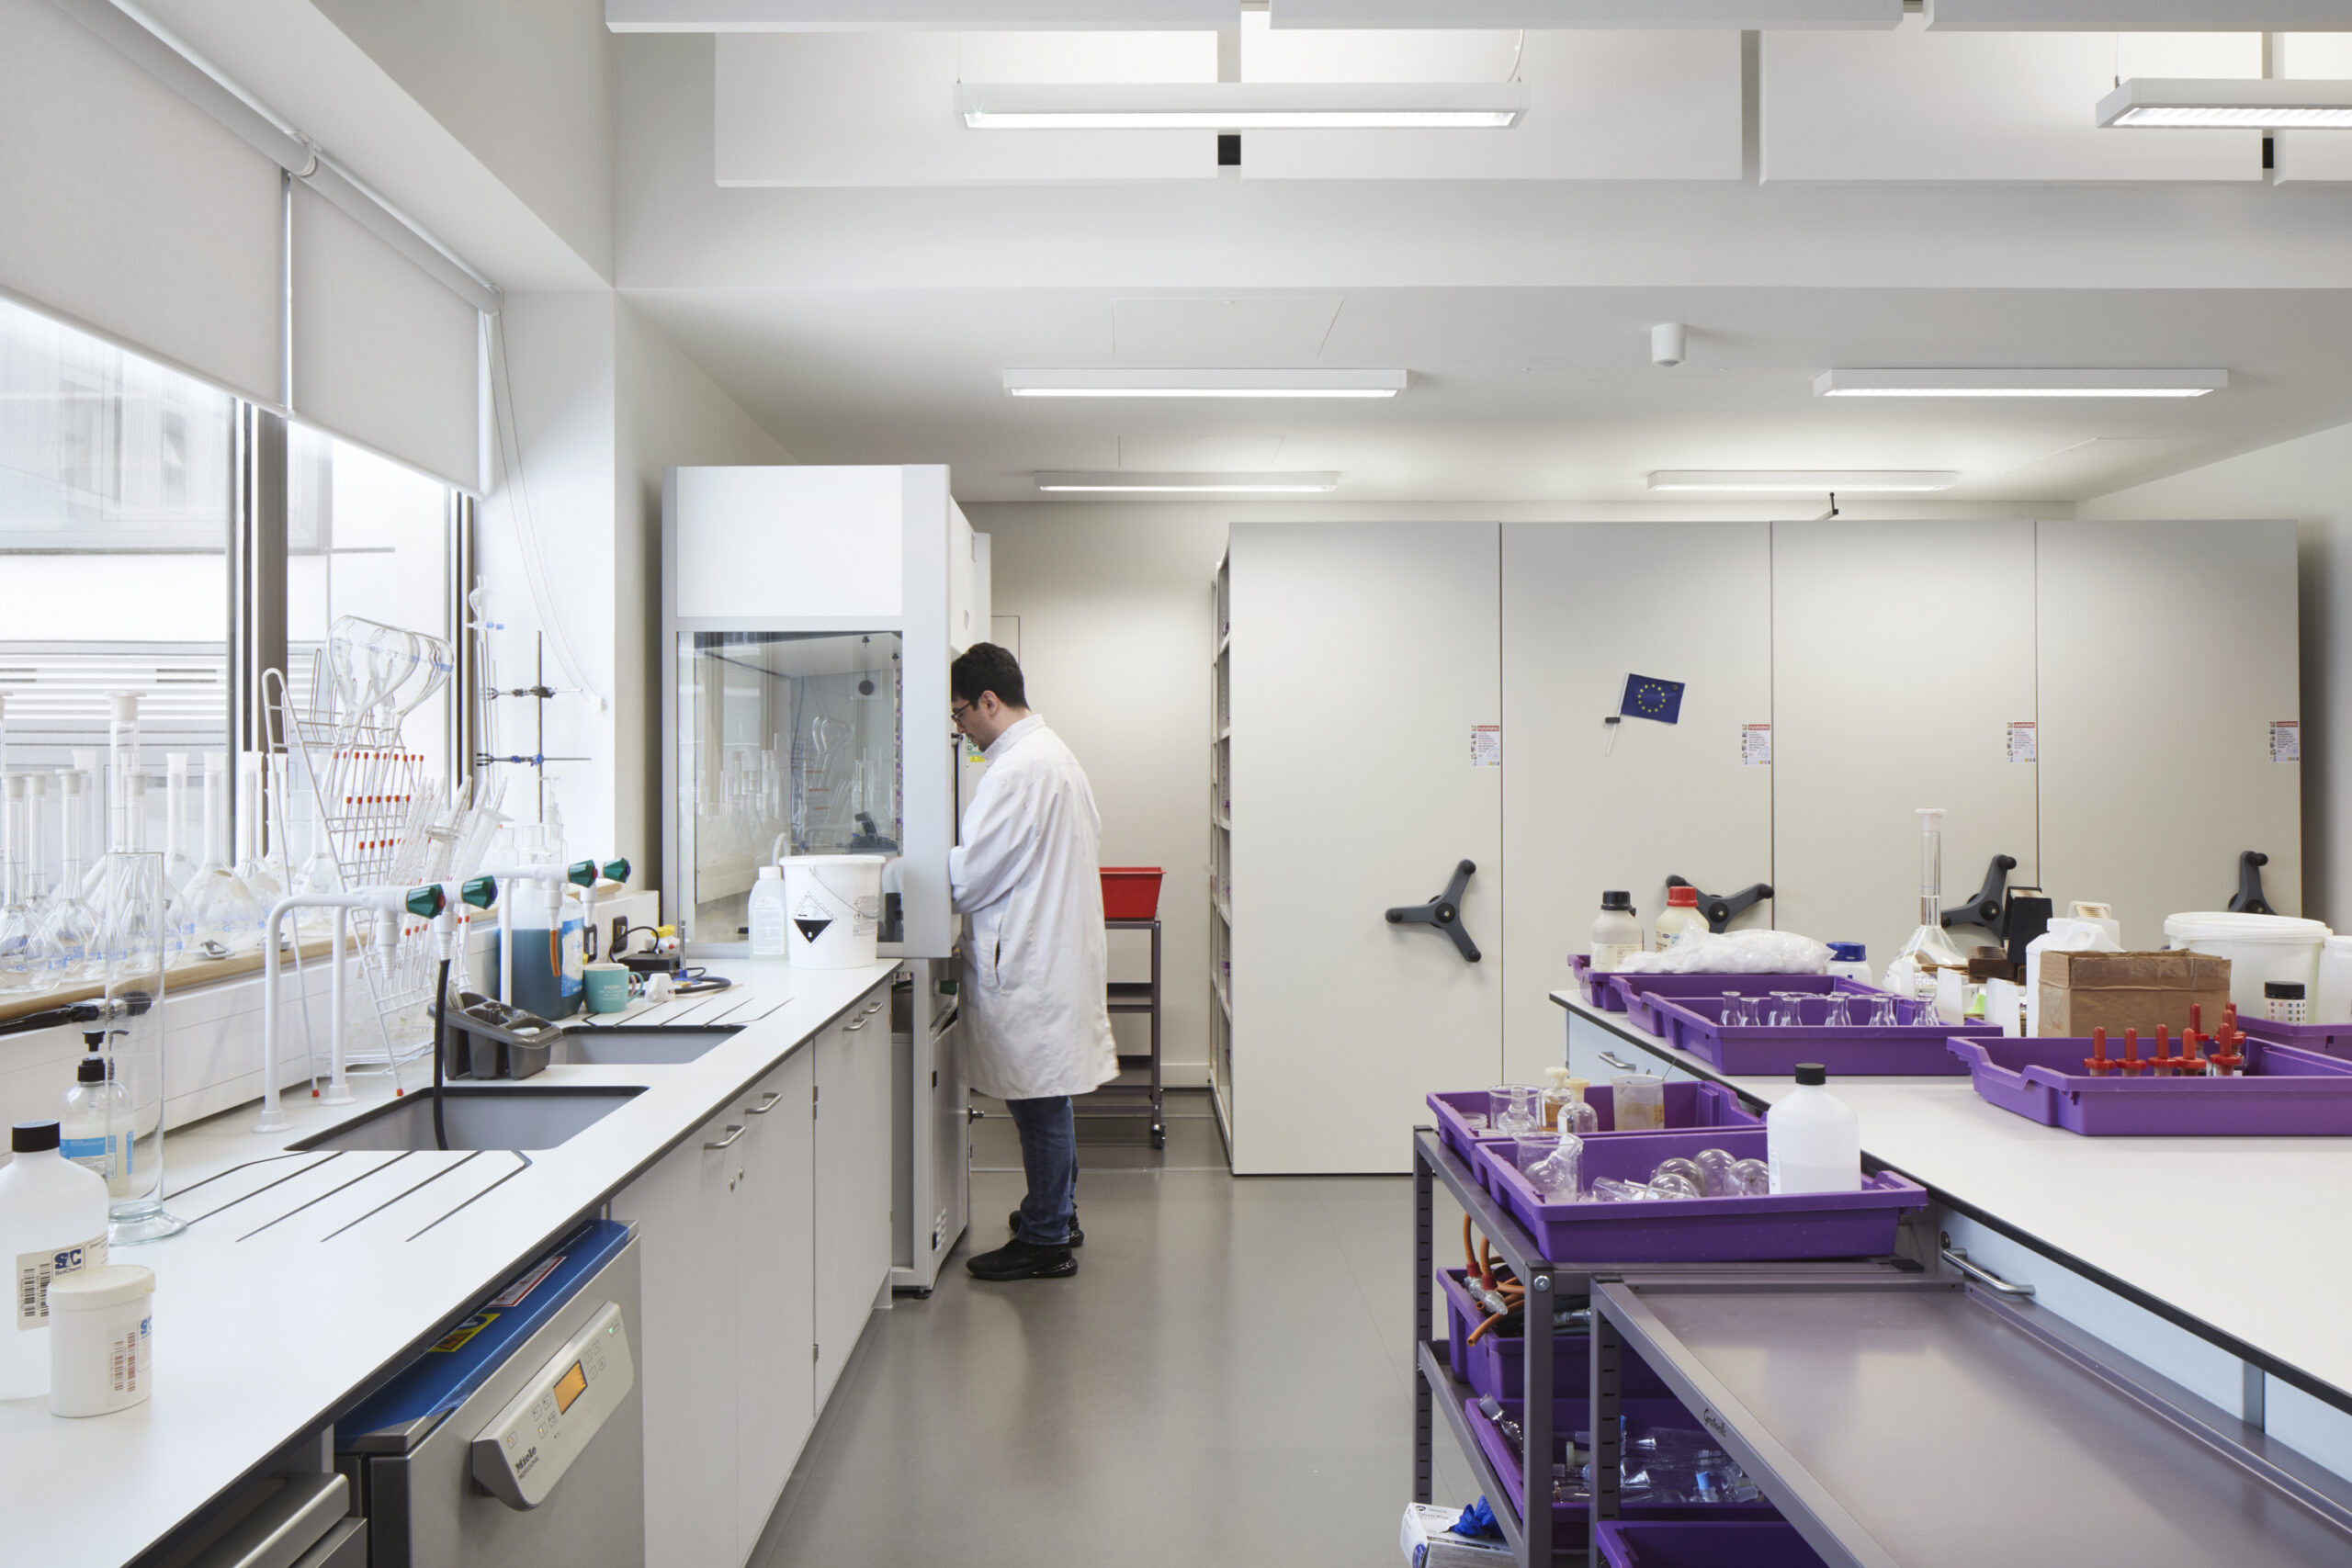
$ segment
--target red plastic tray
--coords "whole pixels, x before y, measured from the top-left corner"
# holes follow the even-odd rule
[[[1148,920],[1155,918],[1163,872],[1158,867],[1102,867],[1101,874],[1105,920],[1131,919]]]

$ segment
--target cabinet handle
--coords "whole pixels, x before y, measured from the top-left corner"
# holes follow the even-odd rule
[[[864,1012],[868,1015],[877,1012],[884,1004],[884,998],[876,998],[865,1009]]]
[[[746,1115],[760,1115],[768,1113],[783,1098],[780,1092],[770,1091],[765,1096],[763,1101],[757,1105],[746,1108]]]
[[[717,1141],[706,1142],[703,1148],[713,1151],[724,1150],[739,1140],[745,1131],[744,1126],[741,1124],[728,1124],[724,1136]]]
[[[1602,1051],[1598,1055],[1602,1062],[1622,1071],[1634,1071],[1634,1065],[1607,1051]]]
[[[1943,1246],[1939,1248],[1940,1258],[1969,1279],[1999,1294],[2013,1298],[2031,1298],[2035,1293],[2034,1286],[2005,1280],[1970,1260],[1964,1248]]]
[[[861,1018],[856,1021],[843,1025],[843,1032],[853,1032],[862,1030],[869,1021],[865,1018]]]

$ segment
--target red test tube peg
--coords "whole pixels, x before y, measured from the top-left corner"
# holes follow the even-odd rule
[[[2182,1076],[2201,1077],[2207,1075],[2207,1063],[2199,1049],[2200,1041],[2197,1029],[2193,1025],[2184,1035],[2182,1043],[2182,1057],[2177,1068]]]
[[[2137,1076],[2144,1062],[2138,1054],[2138,1032],[2136,1027],[2128,1027],[2125,1032],[2125,1055],[2120,1064],[2124,1077]]]
[[[2107,1054],[2107,1032],[2103,1026],[2095,1028],[2093,1033],[2094,1055],[2084,1061],[2087,1071],[2094,1076],[2103,1077],[2110,1070],[2112,1064]]]

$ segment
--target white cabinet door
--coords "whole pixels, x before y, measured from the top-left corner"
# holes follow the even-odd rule
[[[2273,760],[2272,725],[2300,719],[2296,536],[2292,522],[2045,522],[2039,525],[2039,641],[2044,885],[2063,914],[2070,899],[2112,903],[2128,948],[2163,947],[2163,919],[2175,911],[2222,908],[2236,886],[2238,855],[2248,849],[2268,854],[2264,890],[2278,913],[2299,914],[2301,905],[2301,766]]]
[[[2032,886],[2039,876],[2035,764],[2008,761],[2007,726],[2035,719],[2034,524],[2026,521],[1826,522],[1774,524],[1771,584],[1775,923],[1817,939],[1862,941],[1880,972],[1919,923],[1919,807],[1944,807],[1943,871],[1948,907],[1975,892],[1995,852],[2017,858],[2010,882]]]
[[[889,1269],[890,1135],[889,1024],[887,1011],[872,1005],[887,998],[887,990],[862,1000],[815,1041],[814,1309],[817,1346],[814,1408],[821,1410],[863,1329]]]
[[[813,1061],[805,1048],[770,1073],[739,1106],[734,1119],[747,1129],[737,1147],[742,1176],[731,1198],[739,1275],[736,1293],[740,1355],[733,1359],[738,1379],[736,1447],[738,1542],[748,1552],[767,1523],[814,1422],[814,1306],[809,1286],[813,1235]]]
[[[1239,524],[1231,530],[1231,747],[1233,906],[1232,1167],[1238,1174],[1404,1172],[1428,1091],[1492,1083],[1501,1066],[1502,926],[1501,769],[1474,766],[1474,730],[1501,724],[1498,626],[1499,526],[1492,524],[1363,525]],[[1386,923],[1385,909],[1429,901],[1465,860],[1476,863],[1460,915],[1486,959],[1469,964],[1436,928]]]
[[[754,1538],[738,1537],[737,1469],[713,1448],[715,1433],[732,1440],[738,1421],[738,1263],[731,1200],[738,1179],[737,1149],[711,1150],[741,1118],[732,1105],[613,1198],[613,1218],[639,1226],[643,1262],[641,1369],[644,1433],[646,1561],[683,1568],[739,1568]]]
[[[1668,875],[1679,875],[1714,894],[1772,880],[1772,768],[1743,764],[1743,727],[1771,720],[1770,525],[1757,523],[1513,524],[1502,527],[1502,705],[1509,763],[1503,772],[1504,926],[1510,935],[1503,1081],[1542,1083],[1541,1069],[1562,1062],[1562,1012],[1547,994],[1569,984],[1569,955],[1586,952],[1602,889],[1630,890],[1645,931],[1662,909]],[[1685,682],[1679,721],[1672,726],[1632,717],[1611,727],[1630,673]],[[1772,924],[1770,900],[1737,918],[1734,929]]]

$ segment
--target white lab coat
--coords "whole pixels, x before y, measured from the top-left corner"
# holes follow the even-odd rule
[[[972,917],[962,967],[966,1075],[974,1090],[1009,1100],[1085,1094],[1117,1075],[1115,1053],[1106,1006],[1106,942],[1100,876],[1100,819],[1087,778],[1067,746],[1035,715],[1012,726],[983,753],[989,763],[961,821],[961,844],[949,852],[949,874],[954,909]]]

